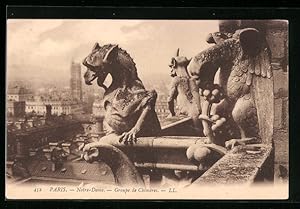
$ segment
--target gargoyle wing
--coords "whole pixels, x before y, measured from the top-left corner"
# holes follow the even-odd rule
[[[274,117],[275,112],[274,111],[274,97],[273,76],[272,69],[270,61],[270,57],[268,54],[269,49],[266,47],[260,54],[256,60],[257,63],[255,67],[255,75],[253,81],[253,86],[255,101],[257,109],[258,120],[260,133],[261,138],[263,143],[271,143],[273,135]],[[259,73],[260,68],[260,74],[256,74]]]
[[[274,99],[273,80],[273,76],[271,62],[271,52],[268,46],[266,41],[262,38],[257,30],[253,29],[244,29],[240,31],[239,38],[241,46],[242,52],[241,56],[242,56],[241,61],[244,65],[241,69],[246,75],[246,85],[250,86],[251,95],[254,96],[254,100],[256,105],[258,120],[259,128],[259,132],[261,139],[263,143],[271,143],[273,134],[274,114]]]

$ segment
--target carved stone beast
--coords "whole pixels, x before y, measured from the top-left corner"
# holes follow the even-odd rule
[[[128,53],[124,50],[115,45],[108,44],[101,47],[96,43],[91,53],[84,59],[83,64],[88,68],[84,76],[86,84],[91,85],[93,80],[97,79],[97,84],[105,89],[104,98],[103,100],[105,113],[104,118],[104,123],[108,136],[116,135],[125,143],[132,143],[139,136],[152,136],[157,134],[160,130],[160,125],[155,110],[155,104],[157,96],[156,91],[147,91],[144,87],[142,82],[137,75],[137,70],[134,62]],[[107,88],[103,83],[109,73],[112,77],[112,84]],[[106,138],[100,140],[102,141]]]
[[[241,140],[230,140],[225,145],[233,147],[237,142],[244,143],[249,141],[256,142],[263,142],[267,143],[272,141],[273,127],[274,103],[273,88],[273,78],[271,64],[271,54],[265,38],[259,31],[253,28],[247,28],[236,31],[232,36],[227,34],[220,38],[220,33],[216,34],[212,34],[208,37],[207,42],[216,44],[193,57],[187,68],[190,75],[198,81],[200,88],[204,89],[208,86],[213,84],[216,73],[220,68],[219,75],[219,84],[223,89],[225,93],[225,99],[217,106],[216,111],[225,111],[234,121],[239,128]]]
[[[94,142],[86,145],[82,148],[84,153],[83,157],[86,161],[91,162],[101,159],[110,167],[114,175],[116,183],[123,186],[134,184],[144,185],[142,178],[132,162],[123,151],[112,145],[118,143],[131,144],[137,141],[137,137],[144,136],[154,136],[158,135],[161,129],[155,110],[155,104],[157,96],[156,91],[147,91],[138,76],[136,67],[134,61],[127,52],[116,45],[107,44],[101,47],[97,42],[91,52],[84,60],[83,64],[88,68],[84,75],[85,83],[90,86],[93,80],[97,79],[97,84],[105,89],[104,98],[104,123],[106,132],[106,136],[102,137],[98,142]],[[108,87],[104,86],[104,81],[109,73],[112,78],[112,84]]]

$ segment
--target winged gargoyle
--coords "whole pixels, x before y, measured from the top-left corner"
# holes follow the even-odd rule
[[[264,37],[257,29],[251,28],[239,29],[233,34],[210,34],[206,41],[209,43],[215,43],[215,45],[201,52],[194,57],[192,59],[187,67],[189,74],[198,81],[199,87],[203,90],[212,85],[213,85],[216,73],[220,67],[219,76],[219,84],[224,91],[225,98],[216,108],[216,112],[220,111],[231,117],[239,129],[241,139],[233,139],[226,142],[224,145],[232,147],[237,144],[268,142],[272,142],[274,106],[273,85],[273,80],[271,62],[271,52]]]

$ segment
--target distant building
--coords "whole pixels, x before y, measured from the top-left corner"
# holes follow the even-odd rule
[[[21,117],[25,115],[25,102],[23,101],[8,101],[7,104],[7,112],[8,116],[10,116]]]
[[[102,117],[104,116],[104,112],[103,101],[98,99],[99,100],[95,100],[92,107],[92,114],[97,117]]]
[[[11,88],[8,88],[7,96],[7,100],[10,101],[17,101],[17,102],[21,101],[25,101],[32,96],[32,93],[27,89],[23,87],[17,86],[15,86]]]
[[[82,101],[82,86],[81,67],[80,63],[76,63],[72,61],[71,66],[71,74],[70,85],[72,97],[73,99],[78,101]]]
[[[58,115],[58,116],[64,114],[66,115],[80,113],[82,112],[82,105],[76,102],[72,101],[55,101],[47,100],[45,101],[42,100],[38,101],[27,101],[26,103],[26,107],[25,111],[26,113],[30,113],[34,112],[39,115],[45,115],[47,111],[46,110],[46,106],[50,106],[51,108],[51,114]]]
[[[21,159],[29,160],[30,155],[39,150],[40,151],[50,142],[64,142],[72,139],[78,134],[83,132],[83,128],[80,122],[72,119],[68,117],[54,117],[50,118],[42,117],[32,117],[30,118],[23,118],[18,120],[12,121],[7,121],[7,142],[8,150],[7,156],[9,161],[13,160],[16,158],[23,158]]]
[[[157,114],[159,119],[161,120],[164,119],[170,114],[168,106],[167,98],[168,98],[167,94],[158,94],[158,96],[155,106],[155,110]]]
[[[82,123],[82,127],[83,125],[85,135],[92,141],[96,141],[105,135],[104,127],[103,122],[103,118],[93,118],[92,120],[88,122]]]
[[[162,93],[160,92],[156,101],[155,108],[156,113],[160,121],[162,121],[168,117],[171,113],[170,113],[167,100],[168,98],[168,94]],[[180,111],[178,106],[177,105],[177,101],[175,100],[174,106],[176,115],[183,114]]]
[[[46,114],[46,106],[43,102],[39,101],[27,101],[26,104],[25,112],[28,113],[32,113],[32,112],[42,115]]]

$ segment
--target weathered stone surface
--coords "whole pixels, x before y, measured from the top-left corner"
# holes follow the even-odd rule
[[[254,28],[244,28],[235,32],[231,37],[221,41],[215,41],[215,45],[197,54],[191,61],[187,67],[189,74],[197,80],[199,80],[199,85],[202,90],[207,89],[207,86],[213,85],[215,75],[218,69],[220,69],[219,78],[219,85],[224,89],[225,95],[225,102],[216,105],[216,110],[217,114],[222,115],[226,118],[232,118],[231,125],[232,129],[239,130],[240,138],[256,137],[261,143],[271,143],[272,139],[274,112],[273,72],[271,65],[271,57],[270,50],[264,36],[264,33]],[[255,22],[242,21],[240,26],[248,27]]]
[[[275,104],[274,121],[274,127],[275,129],[279,129],[283,128],[283,102],[281,98],[279,98],[274,100]]]
[[[272,29],[272,28],[267,30],[266,37],[271,49],[273,59],[274,58],[282,58],[286,56],[287,54],[286,41],[287,43],[287,31],[284,30],[279,28]]]
[[[253,149],[254,145],[250,146],[240,147],[235,147],[239,149],[233,150],[227,154],[216,163],[198,179],[194,182],[192,186],[197,186],[203,184],[213,184],[217,185],[226,184],[251,184],[255,182],[260,176],[264,172],[268,174],[272,174],[272,170],[268,170],[266,165],[267,161],[271,156],[272,146],[257,145],[258,149]],[[263,170],[264,166],[267,170]]]
[[[281,70],[277,70],[275,71],[274,72],[274,91],[275,95],[279,93],[279,91],[283,91],[281,92],[285,94],[286,95],[278,95],[281,96],[289,96],[287,95],[288,91],[288,73]]]

